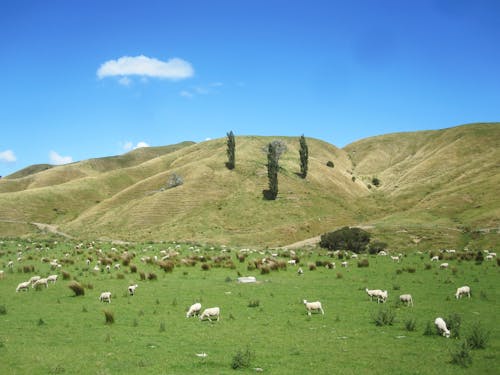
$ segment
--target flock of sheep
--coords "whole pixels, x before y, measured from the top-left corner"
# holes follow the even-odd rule
[[[197,316],[200,320],[219,321],[220,315],[220,307],[212,307],[204,309],[201,313],[202,305],[198,302],[190,306],[186,313],[186,318]],[[24,291],[41,286],[48,287],[49,282],[56,283],[58,276],[56,273],[43,278],[40,276],[33,276],[28,281],[20,282],[16,288],[16,292]],[[376,299],[378,303],[385,303],[388,298],[388,291],[379,289],[370,289],[366,288],[365,290],[371,300]],[[303,303],[309,316],[313,312],[325,314],[321,301],[310,302],[304,299]],[[441,334],[446,337],[450,337],[450,331],[442,317],[435,318],[435,325]],[[463,286],[456,290],[455,297],[458,299],[465,295],[471,298],[471,291],[469,286]],[[401,294],[398,299],[408,306],[413,306],[413,299],[411,294]],[[99,301],[110,303],[112,294],[109,290],[100,294]],[[138,284],[128,285],[127,289],[130,296],[134,295]],[[238,282],[256,282],[255,277],[239,277]],[[56,260],[50,261],[51,269],[61,268],[61,266]],[[402,257],[402,253],[396,256],[391,256],[392,260],[399,263]],[[439,256],[433,256],[430,261],[439,261]],[[292,259],[287,262],[291,265],[296,265],[295,259]],[[447,268],[449,263],[442,263],[439,268]],[[497,254],[488,252],[487,257],[492,258]],[[302,268],[299,268],[297,272],[300,275],[304,274]],[[11,260],[7,265],[10,269],[14,266]],[[347,267],[348,262],[342,262],[342,267]],[[99,265],[95,265],[94,271],[99,271]],[[386,252],[382,251],[378,255],[388,255]],[[110,273],[110,267],[108,264],[105,269]],[[86,261],[88,267],[91,264],[88,258]],[[335,263],[330,263],[331,268],[335,268]],[[114,268],[119,269],[120,265],[117,263]],[[2,270],[0,275],[3,279],[4,272]],[[352,254],[351,258],[357,257],[357,254]],[[450,252],[455,250],[447,250]]]

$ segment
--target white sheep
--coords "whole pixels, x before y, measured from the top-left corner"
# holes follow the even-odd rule
[[[111,301],[111,292],[107,291],[108,292],[102,292],[99,298],[100,301],[102,302],[106,302],[110,303]]]
[[[306,308],[308,315],[311,315],[311,312],[314,311],[321,311],[321,312],[324,316],[324,311],[322,307],[321,301],[309,302],[307,300],[303,300],[303,302]]]
[[[212,320],[211,318],[215,317],[218,318],[215,320],[219,321],[220,313],[220,308],[218,307],[213,307],[211,308],[206,308],[199,317],[200,321],[205,319],[206,317],[209,321],[213,321]]]
[[[400,261],[400,257],[398,256],[391,256],[391,259],[396,262],[399,263]]]
[[[47,279],[48,282],[51,282],[55,284],[58,278],[58,275],[56,274],[54,274],[47,277]]]
[[[29,280],[29,281],[32,285],[34,283],[42,277],[39,276],[32,276]]]
[[[134,295],[135,293],[135,291],[138,286],[139,285],[136,284],[128,286],[128,291],[130,295]]]
[[[201,303],[194,303],[194,304],[190,306],[186,314],[187,319],[188,318],[192,316],[198,316],[201,310]]]
[[[294,259],[289,259],[287,263],[291,265],[295,265],[296,264],[296,260]]]
[[[468,286],[464,286],[457,288],[457,290],[455,295],[456,299],[462,298],[460,297],[463,295],[467,295],[469,299],[471,295],[470,292],[470,287]]]
[[[373,300],[373,297],[378,297],[378,295],[383,291],[379,289],[371,290],[367,289],[369,288],[365,288],[366,293],[367,293],[370,298],[370,300]]]
[[[4,278],[4,270],[0,270],[0,280]]]
[[[434,261],[439,261],[439,256],[435,255],[437,256],[430,257],[432,258],[429,260]]]
[[[385,303],[388,297],[388,293],[387,290],[383,290],[377,297],[377,303],[381,303],[379,302]]]
[[[492,260],[493,259],[493,255],[489,254],[484,258],[487,260]]]
[[[446,323],[443,318],[439,317],[435,319],[435,325],[439,332],[444,336],[448,338],[450,337],[450,331],[447,327]]]
[[[299,270],[298,268],[297,273],[298,275],[302,275],[304,273],[301,267],[299,267]]]
[[[438,266],[442,269],[447,269],[449,265],[448,263],[443,263]]]
[[[29,291],[29,286],[32,284],[28,281],[24,282],[19,283],[16,289],[16,292],[18,292],[22,290]]]
[[[387,252],[383,250],[382,250],[380,251],[379,251],[377,255],[382,256],[387,256]]]
[[[47,278],[41,278],[37,280],[32,284],[32,288],[36,288],[40,285],[45,285],[46,289],[48,286],[48,282]]]
[[[348,267],[348,263],[349,262],[345,261],[341,263],[341,266],[344,267]]]
[[[400,297],[399,297],[401,302],[406,303],[409,307],[409,305],[413,306],[413,300],[411,294],[402,294],[404,295],[400,295]]]
[[[13,268],[14,264],[14,262],[13,261],[9,261],[7,264],[8,269],[9,268]]]

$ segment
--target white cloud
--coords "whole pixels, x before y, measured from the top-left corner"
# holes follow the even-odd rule
[[[132,142],[128,141],[123,144],[123,149],[126,151],[131,151],[129,150],[145,147],[149,147],[151,146],[147,143],[143,141],[138,142],[135,146],[134,146]]]
[[[14,162],[17,160],[15,155],[13,151],[11,150],[8,150],[0,152],[0,161],[3,162]]]
[[[73,162],[73,160],[71,156],[62,156],[58,154],[58,153],[54,151],[50,151],[49,154],[49,158],[51,163],[57,165],[59,165],[71,163]]]
[[[103,63],[97,71],[97,75],[100,79],[111,76],[125,76],[136,75],[146,77],[164,78],[165,79],[176,80],[188,78],[194,76],[194,70],[189,62],[179,58],[174,58],[164,61],[142,55],[133,57],[129,56],[120,57],[116,60],[110,60]]]

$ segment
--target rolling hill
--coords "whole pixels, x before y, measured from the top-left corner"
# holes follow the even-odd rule
[[[307,138],[309,150],[309,173],[305,180],[299,176],[299,137],[236,136],[236,169],[226,169],[226,137],[200,143],[185,142],[177,145],[139,149],[125,155],[92,159],[61,166],[30,167],[0,180],[0,236],[38,235],[40,229],[30,223],[55,224],[59,230],[75,237],[143,241],[176,240],[246,246],[281,246],[309,238],[345,225],[366,225],[371,227],[374,235],[394,247],[465,246],[469,245],[494,246],[498,244],[498,229],[500,225],[500,199],[497,192],[500,181],[500,123],[465,125],[441,130],[382,135],[357,141],[341,149],[318,139]],[[280,160],[279,193],[277,201],[263,200],[263,190],[267,189],[266,145],[277,138],[288,146]],[[183,178],[183,184],[169,189],[168,180],[174,174]],[[335,164],[333,168],[326,165],[329,160]]]

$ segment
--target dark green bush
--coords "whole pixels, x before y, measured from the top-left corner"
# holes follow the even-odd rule
[[[331,250],[350,250],[356,253],[364,252],[370,241],[370,234],[362,229],[358,228],[351,228],[346,226],[338,230],[321,235],[320,246]]]
[[[326,164],[328,167],[333,168],[334,168],[334,163],[332,161],[328,161]]]
[[[369,262],[368,259],[362,259],[357,262],[357,266],[361,268],[362,267],[367,267],[369,266]]]
[[[233,369],[238,369],[249,368],[253,359],[254,359],[254,353],[247,348],[246,350],[240,350],[234,355],[232,360],[231,367]]]
[[[405,321],[405,328],[406,330],[411,332],[416,330],[416,319],[414,318],[409,318],[409,319]]]
[[[452,358],[451,361],[452,364],[455,364],[465,368],[469,367],[472,363],[472,358],[470,354],[470,348],[466,341],[462,341],[459,345],[457,349],[451,353]]]
[[[484,349],[486,346],[489,339],[489,331],[482,327],[480,323],[475,323],[472,327],[470,332],[466,338],[466,342],[471,349]]]
[[[378,326],[393,325],[396,315],[394,309],[390,308],[382,307],[378,312],[377,314],[373,316],[374,323]]]
[[[108,310],[104,310],[105,320],[105,324],[113,324],[115,320],[114,319],[114,314],[113,312]]]
[[[368,251],[371,255],[379,253],[381,251],[386,249],[388,245],[387,244],[387,243],[379,241],[375,241],[369,244]]]

